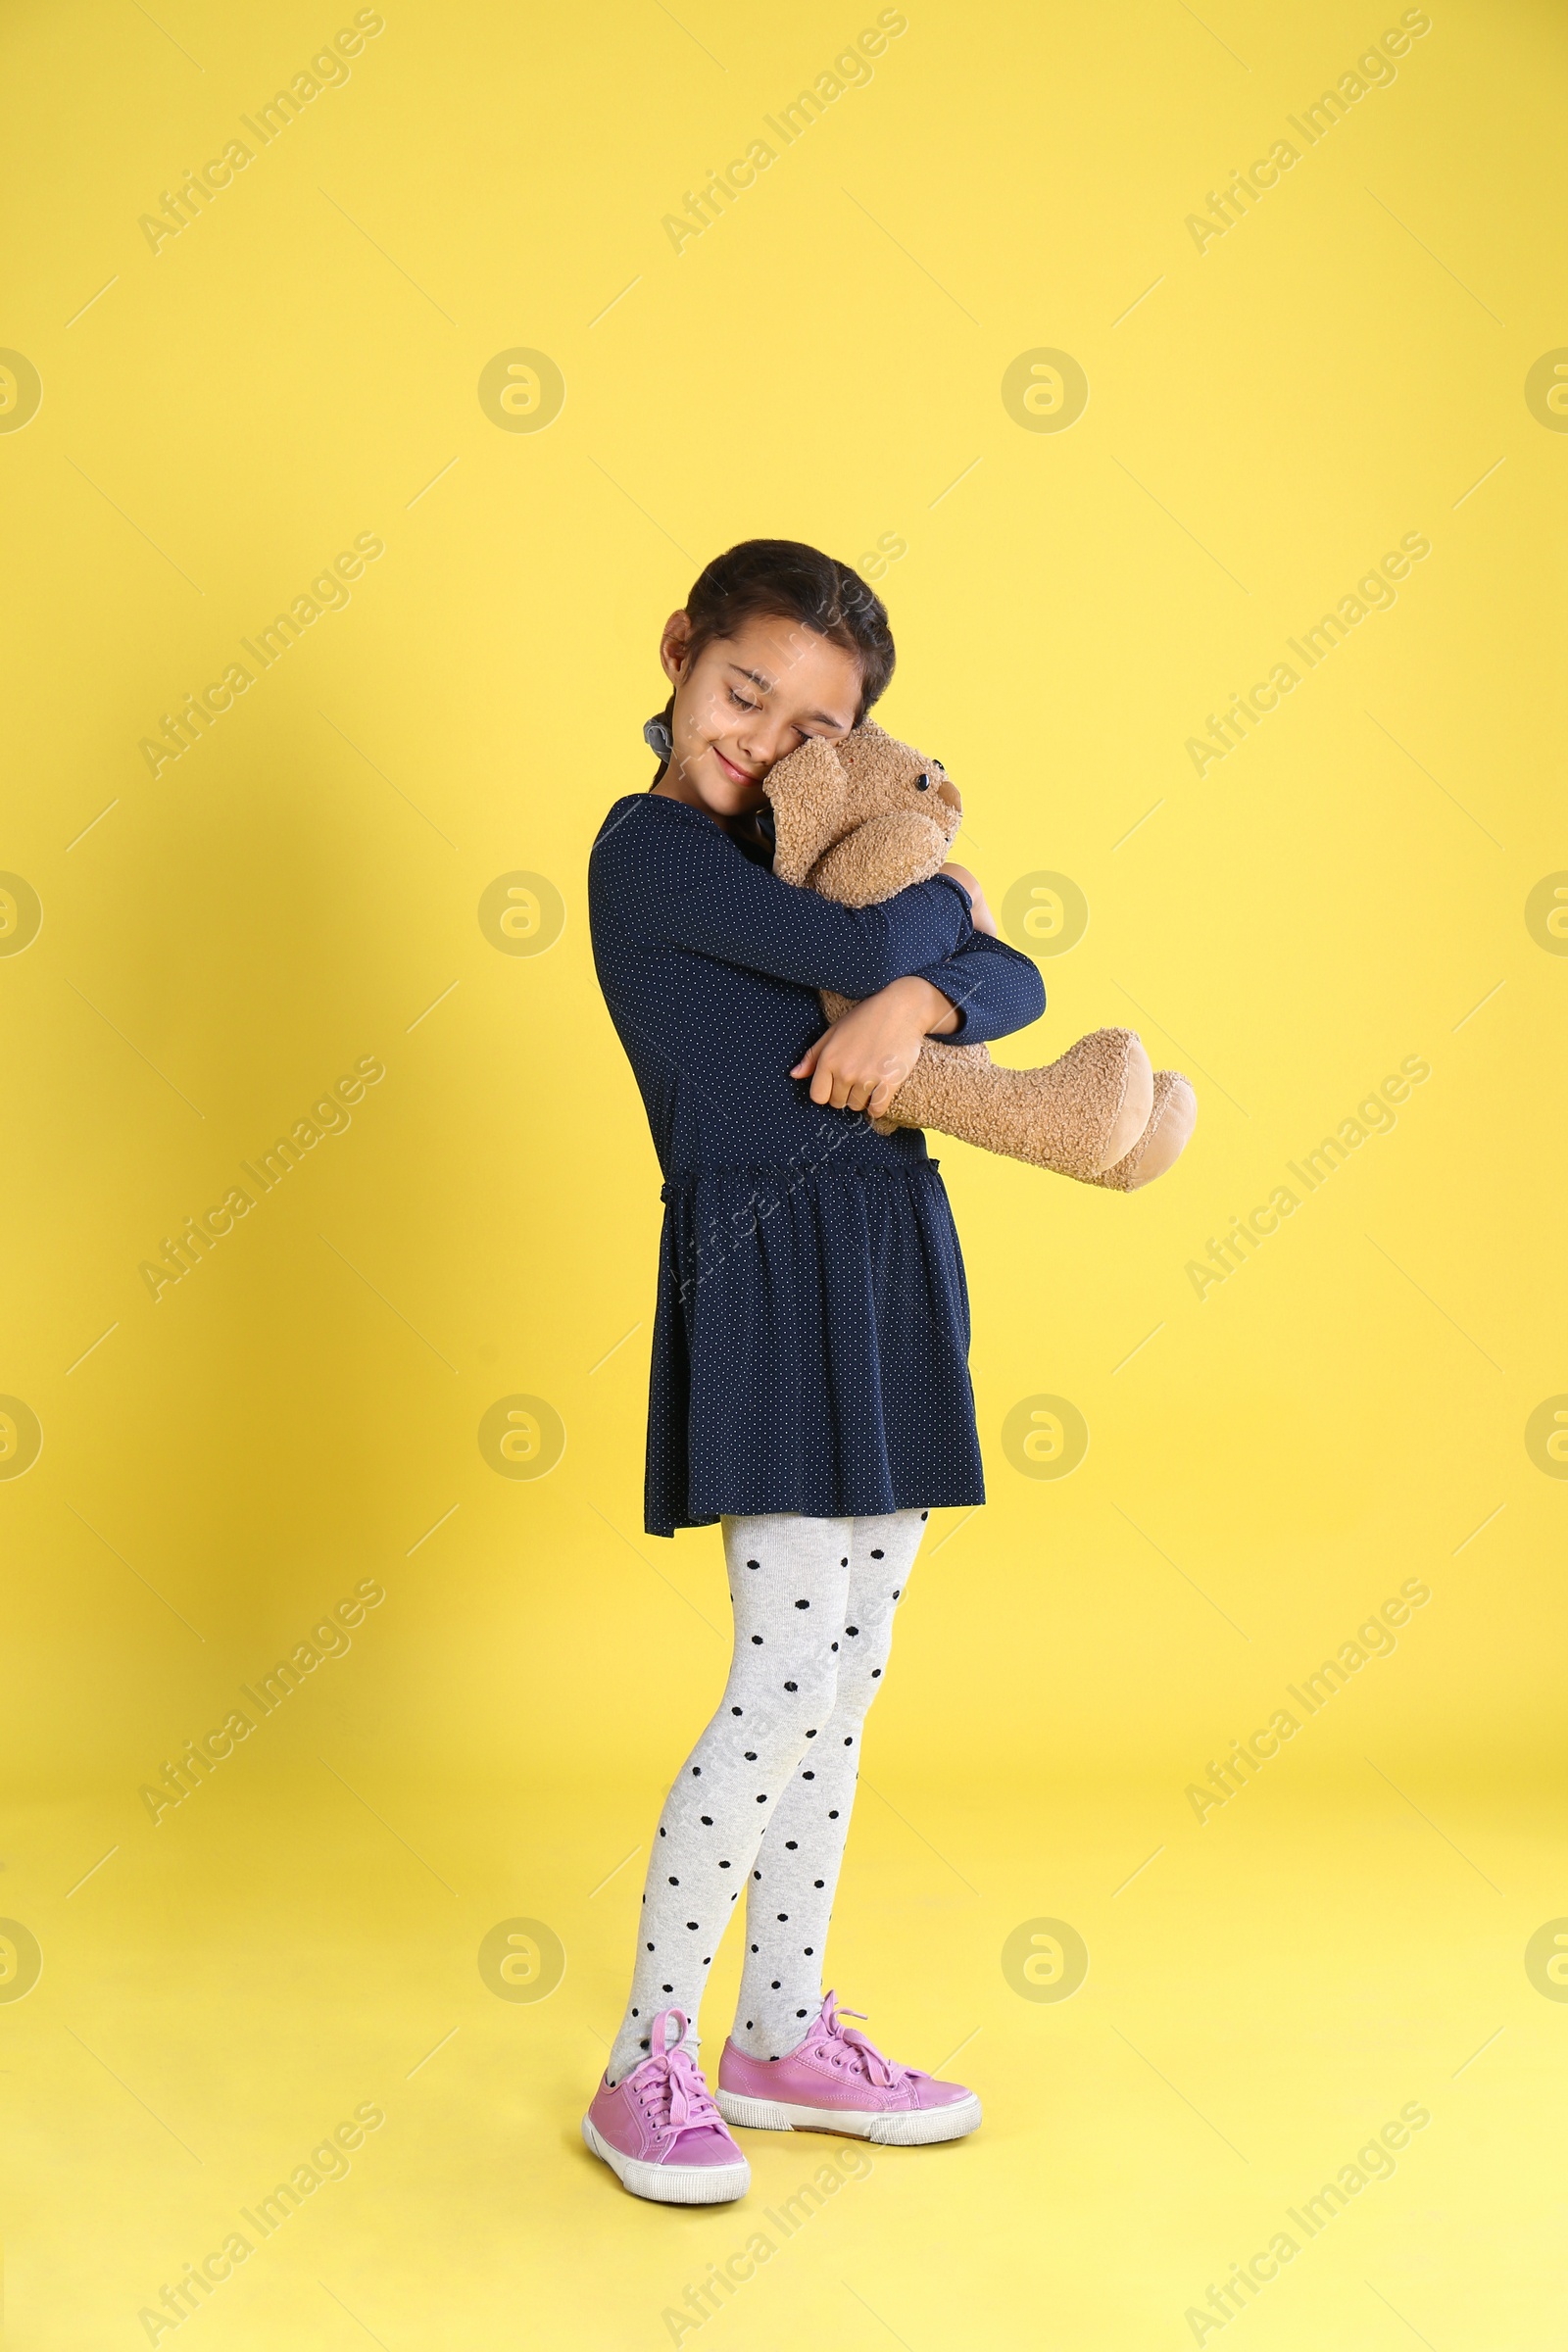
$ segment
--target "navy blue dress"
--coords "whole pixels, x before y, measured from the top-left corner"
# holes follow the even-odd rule
[[[617,800],[599,833],[589,863],[589,914],[599,981],[643,1097],[663,1178],[664,1213],[651,1373],[644,1525],[655,1536],[734,1514],[879,1515],[899,1509],[981,1504],[985,1495],[967,1360],[970,1322],[963,1267],[946,1192],[919,1130],[879,1135],[864,1115],[818,1106],[789,1070],[823,1030],[819,986],[858,1000],[906,975],[926,976],[963,1010],[954,1042],[979,1043],[1028,1025],[1044,1010],[1044,985],[1032,961],[973,928],[964,892],[940,876],[876,906],[851,910],[784,881],[699,808],[650,792]]]

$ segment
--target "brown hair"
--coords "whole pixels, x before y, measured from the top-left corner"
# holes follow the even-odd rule
[[[711,641],[730,637],[749,619],[766,614],[796,621],[858,657],[862,687],[855,719],[858,725],[885,691],[894,672],[896,652],[885,607],[863,579],[845,564],[805,543],[776,539],[753,539],[736,544],[707,565],[689,592],[685,608],[693,624],[688,653],[694,658]],[[673,717],[673,695],[662,715],[667,726]]]

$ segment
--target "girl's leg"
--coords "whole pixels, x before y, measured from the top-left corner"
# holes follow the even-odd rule
[[[781,1515],[724,1518],[722,1528],[735,1629],[733,1659],[721,1703],[670,1788],[654,1842],[640,1916],[639,1947],[626,2016],[612,2050],[606,2078],[612,2085],[649,2055],[652,2018],[668,2007],[680,2008],[690,2023],[685,2046],[696,2055],[699,2008],[711,1961],[766,1828],[807,1750],[822,1739],[833,1708],[851,1568],[851,1521]]]
[[[910,1510],[852,1523],[850,1578],[843,1620],[836,1628],[838,1678],[834,1711],[772,1812],[747,1895],[747,1951],[732,2041],[750,2057],[769,2059],[782,2056],[798,2045],[822,2005],[822,1956],[854,1798],[863,1720],[882,1680],[890,1649],[893,1618],[924,1531],[927,1512]]]

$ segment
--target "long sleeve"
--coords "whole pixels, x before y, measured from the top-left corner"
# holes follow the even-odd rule
[[[862,999],[898,979],[944,962],[974,937],[967,896],[956,882],[939,877],[905,890],[878,906],[850,909],[782,880],[751,860],[713,824],[678,804],[664,803],[669,811],[681,810],[662,839],[663,854],[641,877],[647,936],[750,971]]]
[[[944,960],[921,968],[920,976],[932,983],[961,1011],[960,1026],[940,1042],[956,1045],[983,1044],[1029,1026],[1043,1014],[1047,1000],[1043,978],[1032,960],[1003,942],[979,931],[974,933]]]

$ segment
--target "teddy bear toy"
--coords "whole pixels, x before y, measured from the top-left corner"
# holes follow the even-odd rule
[[[1050,1065],[1028,1070],[996,1065],[984,1044],[964,1048],[927,1038],[916,1066],[875,1127],[886,1134],[901,1126],[928,1128],[1086,1183],[1121,1191],[1140,1189],[1174,1163],[1194,1129],[1197,1104],[1192,1084],[1179,1072],[1153,1070],[1137,1032],[1111,1027],[1085,1036]],[[943,767],[867,721],[835,742],[811,739],[774,765],[765,782],[775,829],[774,873],[850,907],[879,904],[908,885],[930,879],[943,866],[961,824],[961,798]],[[824,990],[821,1003],[830,1021],[848,1011],[851,1001]]]

